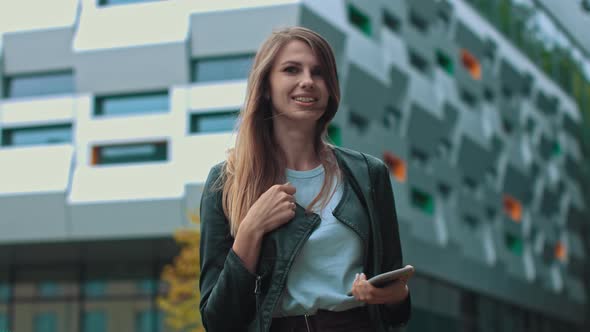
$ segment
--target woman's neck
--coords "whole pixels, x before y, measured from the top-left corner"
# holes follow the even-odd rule
[[[321,162],[319,157],[316,152],[314,144],[314,136],[313,132],[309,132],[298,130],[288,130],[276,129],[276,126],[274,135],[279,147],[282,151],[285,159],[285,167],[294,170],[311,170],[318,166]]]

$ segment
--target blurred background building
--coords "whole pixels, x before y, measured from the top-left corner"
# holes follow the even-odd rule
[[[383,159],[391,169],[405,260],[419,271],[412,281],[413,317],[406,331],[590,331],[588,255],[589,251],[590,59],[590,3],[586,0],[251,0],[180,0],[158,1],[124,0],[1,0],[0,15],[0,331],[31,332],[169,331],[154,298],[166,289],[159,280],[162,266],[171,262],[178,249],[171,236],[177,228],[189,225],[189,216],[197,214],[202,187],[210,167],[224,158],[226,149],[232,145],[236,115],[244,99],[247,74],[256,49],[275,27],[303,24],[328,38],[337,56],[344,100],[329,132],[335,144],[364,151]]]

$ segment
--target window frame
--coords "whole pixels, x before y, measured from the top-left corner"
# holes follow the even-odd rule
[[[203,84],[223,82],[232,81],[243,80],[247,80],[253,64],[254,63],[255,53],[237,53],[235,54],[223,54],[216,56],[210,56],[196,57],[191,59],[190,64],[190,82],[194,84]],[[198,63],[204,61],[222,61],[230,59],[243,59],[249,57],[250,61],[249,67],[246,73],[245,77],[239,78],[227,78],[217,79],[197,80],[198,75],[197,66]]]
[[[162,89],[164,90],[159,90],[139,92],[115,94],[95,95],[93,103],[92,117],[96,119],[109,118],[136,116],[143,116],[165,114],[170,113],[171,107],[170,93],[169,89]],[[125,113],[121,113],[109,114],[104,112],[104,102],[110,99],[121,99],[156,96],[164,96],[165,94],[167,101],[167,108],[163,111],[151,111],[145,112],[133,111]]]
[[[187,134],[192,136],[193,135],[215,134],[226,133],[230,133],[235,131],[240,112],[240,108],[223,108],[221,109],[213,109],[193,111],[189,112]],[[235,116],[233,125],[230,130],[204,131],[196,130],[195,118],[202,117],[228,116],[233,114]]]

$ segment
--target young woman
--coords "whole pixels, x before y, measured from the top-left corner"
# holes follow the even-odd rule
[[[373,287],[366,278],[403,266],[393,195],[388,170],[380,160],[354,151],[336,147],[327,142],[327,129],[338,108],[340,96],[335,60],[330,46],[320,35],[306,28],[292,27],[273,32],[257,52],[248,82],[247,95],[240,117],[235,147],[229,151],[226,161],[213,167],[206,182],[201,202],[200,285],[201,297],[200,308],[203,325],[209,331],[386,331],[389,327],[403,325],[410,317],[410,300],[405,279],[381,288]],[[345,295],[352,288],[353,297]]]

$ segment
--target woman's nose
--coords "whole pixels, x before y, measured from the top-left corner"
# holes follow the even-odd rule
[[[314,83],[311,73],[304,73],[302,76],[300,83],[300,86],[303,88],[309,88],[313,87]]]

